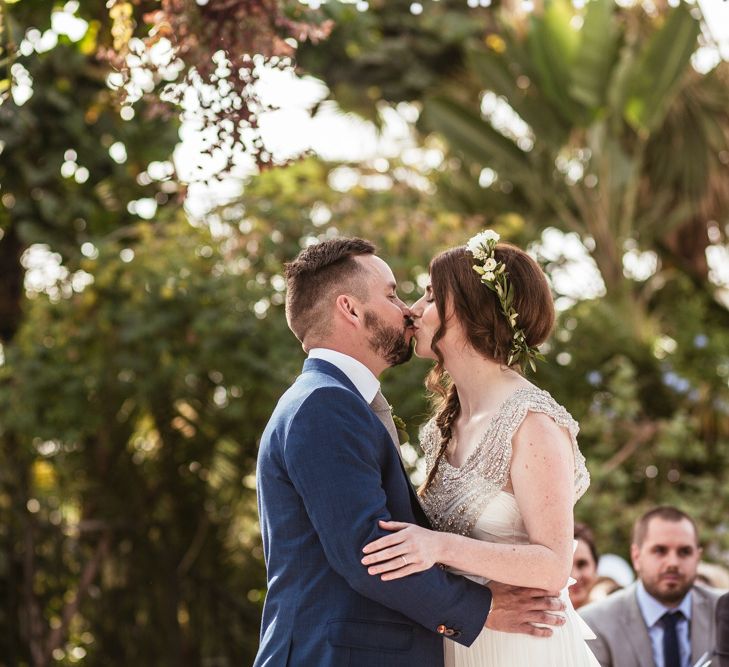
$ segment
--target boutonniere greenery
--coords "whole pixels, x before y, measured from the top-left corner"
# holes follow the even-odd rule
[[[392,406],[390,406],[392,416],[397,432],[399,442],[400,446],[409,442],[409,434],[407,430],[405,421],[400,417],[394,413]]]

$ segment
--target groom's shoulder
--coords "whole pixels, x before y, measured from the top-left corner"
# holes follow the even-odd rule
[[[277,442],[286,450],[297,442],[308,442],[313,441],[322,444],[343,429],[349,431],[354,428],[357,432],[367,432],[375,415],[358,392],[329,378],[314,378],[301,376],[281,398],[266,428],[262,442]]]
[[[345,408],[350,411],[357,408],[365,409],[367,404],[362,397],[354,388],[347,385],[337,378],[322,372],[311,371],[301,374],[287,391],[282,396],[276,411],[280,414],[287,414],[292,417],[314,411],[325,410],[336,413],[338,407]]]

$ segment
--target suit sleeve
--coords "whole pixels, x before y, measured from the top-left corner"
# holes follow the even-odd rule
[[[492,602],[489,589],[464,578],[449,574],[436,567],[395,581],[384,582],[377,576],[370,576],[361,562],[363,546],[386,534],[378,525],[378,520],[391,520],[382,483],[382,470],[378,458],[378,444],[373,439],[377,431],[376,418],[362,401],[348,391],[336,388],[321,388],[312,393],[301,406],[289,425],[284,456],[289,475],[304,504],[330,565],[357,592],[403,614],[434,632],[441,624],[456,631],[451,639],[470,646],[482,629]]]

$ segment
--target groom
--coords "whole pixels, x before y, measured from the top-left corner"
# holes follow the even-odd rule
[[[306,249],[286,267],[288,324],[309,355],[302,374],[281,398],[262,436],[257,467],[258,504],[268,578],[268,592],[264,608],[259,651],[253,667],[440,667],[443,663],[442,636],[470,646],[485,624],[492,629],[545,636],[552,631],[532,626],[532,622],[560,625],[563,620],[546,612],[561,610],[561,603],[539,591],[495,585],[490,589],[435,568],[388,583],[369,575],[361,562],[362,546],[384,535],[377,520],[427,521],[401,464],[391,417],[376,377],[387,368],[409,360],[411,353],[408,307],[397,296],[395,279],[388,265],[374,254],[376,248],[364,239],[331,239]]]

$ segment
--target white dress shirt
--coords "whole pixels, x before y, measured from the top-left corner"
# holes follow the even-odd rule
[[[372,402],[380,388],[380,383],[372,372],[363,364],[349,355],[333,350],[325,348],[314,348],[309,351],[308,358],[313,359],[320,359],[331,363],[344,373],[352,383],[368,404]]]
[[[664,630],[660,619],[668,611],[680,610],[683,614],[684,618],[678,621],[676,625],[681,663],[682,667],[691,667],[690,627],[692,606],[691,602],[691,590],[687,593],[678,607],[670,609],[651,596],[644,588],[643,584],[640,580],[637,585],[636,594],[638,605],[647,627],[652,646],[654,660],[657,667],[664,667],[663,642]]]

